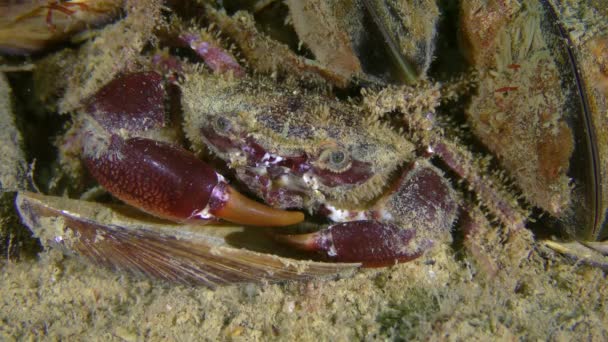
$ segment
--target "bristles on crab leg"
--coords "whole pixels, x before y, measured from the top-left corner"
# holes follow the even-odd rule
[[[242,77],[245,73],[242,67],[232,55],[213,41],[214,39],[204,31],[205,39],[200,35],[189,33],[184,33],[179,36],[179,40],[186,44],[203,59],[206,65],[215,72],[222,73],[230,71],[237,77]]]
[[[271,208],[246,198],[233,189],[209,166],[184,149],[170,144],[143,138],[133,138],[125,140],[113,134],[109,144],[103,151],[85,150],[85,163],[93,176],[104,188],[118,198],[153,215],[175,221],[212,220],[217,217],[237,223],[261,226],[280,226],[294,224],[303,221],[303,213],[291,212]]]
[[[434,151],[449,168],[465,180],[478,196],[483,204],[491,207],[493,215],[496,215],[501,222],[514,230],[524,229],[527,217],[515,203],[515,198],[504,190],[499,184],[494,184],[490,178],[483,178],[470,170],[462,166],[467,165],[475,165],[475,160],[470,151],[458,149],[452,143],[436,141],[431,144]]]

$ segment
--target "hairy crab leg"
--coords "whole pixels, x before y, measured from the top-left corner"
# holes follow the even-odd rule
[[[468,165],[475,165],[471,151],[464,151],[457,148],[450,143],[442,142],[438,139],[430,145],[436,155],[453,171],[468,182],[469,185],[484,205],[491,206],[492,213],[497,216],[500,221],[508,227],[511,227],[515,230],[524,229],[528,217],[522,213],[522,209],[513,204],[516,200],[513,196],[509,194],[487,177],[482,177],[479,173],[473,172],[463,166]]]
[[[346,87],[350,81],[348,77],[330,68],[324,67],[314,60],[307,59],[292,52],[287,45],[272,39],[258,30],[252,15],[244,11],[240,11],[231,16],[224,11],[218,11],[207,4],[205,14],[209,20],[217,25],[221,32],[232,40],[238,46],[240,54],[246,59],[251,67],[261,73],[273,74],[277,72],[281,74],[296,75],[313,83],[324,84],[328,82],[339,87]],[[269,55],[269,51],[274,52]]]
[[[214,42],[215,40],[207,33],[205,32],[198,35],[193,33],[184,33],[179,35],[178,39],[189,46],[197,55],[201,57],[207,66],[214,72],[219,73],[223,73],[231,71],[236,77],[241,77],[245,75],[245,72],[241,66],[233,56]]]
[[[434,110],[437,106],[440,97],[439,89],[433,88],[429,90],[436,93],[435,97],[429,94],[428,98],[436,97],[437,103],[419,103],[416,96],[418,89],[414,87],[389,87],[376,94],[370,94],[364,92],[365,97],[364,106],[375,115],[380,116],[398,110],[404,113],[402,117],[403,123],[411,132],[424,132],[416,138],[431,156],[436,156],[451,170],[464,180],[468,185],[470,190],[476,194],[482,204],[488,207],[501,223],[516,230],[524,228],[527,220],[527,215],[518,205],[515,197],[505,190],[500,180],[487,171],[482,161],[475,157],[471,151],[458,147],[456,143],[445,138],[442,131],[434,121]],[[491,174],[486,176],[481,175]]]
[[[285,211],[272,208],[247,198],[228,185],[226,181],[209,166],[188,151],[172,144],[151,139],[155,133],[165,130],[165,92],[162,76],[153,72],[139,72],[118,77],[99,90],[91,99],[85,110],[88,115],[83,115],[82,152],[84,163],[93,177],[114,196],[153,215],[177,221],[212,220],[217,217],[236,223],[261,226],[284,226],[301,222],[304,218],[303,213]]]

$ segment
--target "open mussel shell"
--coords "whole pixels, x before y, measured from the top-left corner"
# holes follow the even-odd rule
[[[259,228],[251,231],[241,226],[221,225],[194,225],[180,224],[164,221],[148,216],[129,207],[115,206],[24,192],[17,195],[16,206],[24,224],[47,246],[59,247],[69,253],[74,253],[89,259],[98,265],[132,273],[189,285],[203,285],[213,288],[219,285],[246,282],[273,282],[291,280],[302,280],[319,277],[332,277],[350,274],[359,264],[341,264],[296,260],[266,253],[276,248],[271,239],[265,239]]]
[[[0,53],[12,55],[27,55],[40,52],[59,43],[68,41],[76,34],[107,23],[118,17],[121,11],[123,1],[118,0],[92,1],[84,1],[70,2],[64,5],[63,2],[55,2],[24,0],[20,1],[0,0]]]
[[[562,87],[566,96],[567,115],[566,120],[571,128],[574,136],[574,150],[571,157],[568,175],[572,181],[572,197],[569,208],[564,216],[546,221],[572,237],[584,240],[602,240],[608,238],[608,136],[605,131],[608,126],[608,88],[607,84],[608,42],[608,11],[604,8],[600,8],[599,2],[584,2],[573,4],[558,0],[542,0],[546,18],[545,33],[555,36],[552,48],[560,66]],[[587,29],[583,32],[573,28],[583,23],[595,29]],[[589,17],[585,17],[580,13],[588,13]],[[594,19],[590,14],[603,19]]]

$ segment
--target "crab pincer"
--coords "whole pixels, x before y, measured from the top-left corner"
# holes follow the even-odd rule
[[[344,262],[360,262],[365,267],[385,267],[396,263],[409,261],[419,257],[434,244],[441,235],[449,232],[458,215],[458,203],[449,183],[442,175],[441,171],[423,159],[410,164],[400,178],[383,198],[379,199],[372,208],[364,212],[349,211],[346,216],[355,216],[362,219],[332,224],[327,228],[309,234],[293,235],[277,235],[278,239],[303,250],[318,252],[331,261]]]
[[[112,195],[155,216],[180,222],[196,220],[213,220],[217,217],[235,223],[262,226],[282,226],[294,224],[303,220],[304,216],[301,212],[292,212],[271,208],[241,195],[207,164],[188,151],[171,143],[159,141],[149,138],[155,131],[164,129],[165,115],[165,93],[162,77],[155,72],[141,72],[121,76],[108,83],[92,97],[86,109],[85,130],[82,141],[84,163],[92,176]]]
[[[385,267],[400,262],[406,262],[417,258],[423,254],[424,248],[411,250],[410,243],[416,231],[402,229],[393,224],[370,220],[355,221],[336,223],[327,228],[309,234],[289,235],[276,235],[278,240],[285,242],[299,249],[318,253],[330,260],[338,262],[359,262],[365,267]]]

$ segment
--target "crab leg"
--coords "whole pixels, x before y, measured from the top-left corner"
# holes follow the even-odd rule
[[[476,193],[481,203],[489,208],[502,224],[515,230],[526,228],[527,213],[518,206],[517,199],[506,190],[498,176],[490,174],[480,159],[475,157],[471,151],[457,146],[455,142],[445,138],[441,128],[437,126],[434,120],[435,108],[438,104],[440,93],[436,87],[429,89],[426,98],[436,98],[436,103],[429,104],[421,103],[415,95],[419,88],[405,87],[386,88],[377,94],[371,94],[365,100],[364,105],[372,113],[379,116],[398,110],[405,113],[402,118],[403,122],[408,129],[414,132],[424,132],[418,135],[419,140],[418,144],[425,149],[429,156],[436,156],[452,171],[468,183],[469,189]],[[389,99],[399,99],[394,101]]]
[[[475,159],[470,151],[468,151],[456,148],[452,143],[436,140],[430,145],[436,155],[453,171],[469,183],[470,189],[474,190],[480,200],[492,209],[492,213],[504,224],[514,230],[524,229],[527,218],[522,209],[519,209],[516,204],[516,199],[502,188],[497,180],[493,179],[489,176],[484,178],[471,170],[464,167],[467,165],[475,165]]]
[[[178,38],[180,41],[187,45],[200,56],[208,67],[213,71],[217,73],[223,73],[231,71],[237,77],[242,77],[245,73],[243,69],[233,56],[224,49],[222,49],[219,45],[214,43],[214,39],[206,32],[202,32],[198,35],[193,33],[187,33],[181,34]]]

